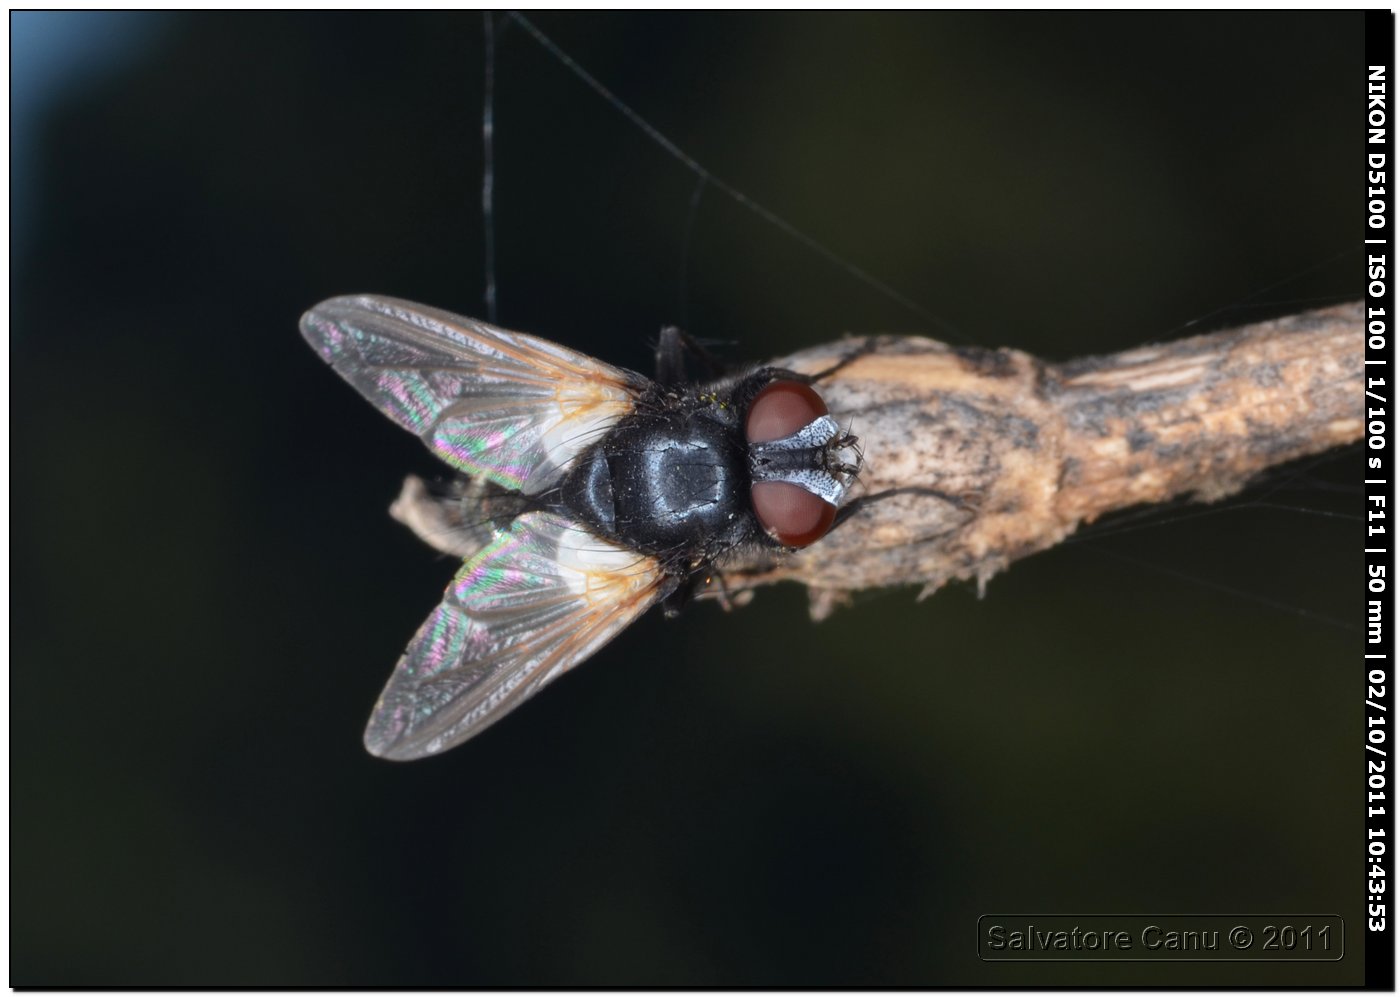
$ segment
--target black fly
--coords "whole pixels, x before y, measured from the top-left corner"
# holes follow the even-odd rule
[[[375,755],[404,761],[437,753],[478,733],[563,672],[584,660],[658,601],[673,613],[727,554],[748,544],[788,550],[808,546],[827,533],[861,464],[856,438],[838,426],[812,384],[837,368],[809,376],[771,366],[697,385],[684,383],[688,340],[675,329],[664,330],[657,352],[658,380],[616,368],[547,341],[383,296],[328,299],[302,317],[301,332],[325,360],[393,421],[419,435],[436,455],[472,479],[466,490],[482,498],[490,491],[493,524],[472,534],[471,552],[435,610],[413,638],[386,686],[365,733],[366,746]]]

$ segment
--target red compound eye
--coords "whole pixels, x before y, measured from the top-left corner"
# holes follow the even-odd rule
[[[805,547],[820,539],[830,528],[837,512],[836,507],[798,485],[783,481],[759,481],[752,484],[751,495],[755,513],[762,527],[783,545],[790,547]]]
[[[776,380],[764,387],[751,403],[745,427],[747,440],[752,443],[767,442],[787,437],[828,412],[826,405],[816,391],[805,383],[787,380]]]

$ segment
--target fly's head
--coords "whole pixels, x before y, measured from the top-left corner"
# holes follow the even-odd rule
[[[862,458],[857,438],[840,427],[815,389],[806,381],[786,372],[771,371],[758,375],[766,380],[749,401],[744,427],[751,484],[751,498],[755,516],[766,535],[782,547],[803,548],[817,541],[832,527],[840,503],[859,472]]]

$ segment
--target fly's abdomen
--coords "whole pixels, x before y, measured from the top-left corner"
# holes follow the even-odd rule
[[[596,448],[587,454],[578,466],[568,475],[562,486],[564,504],[603,536],[617,537],[617,513],[613,480],[608,454],[601,448]]]

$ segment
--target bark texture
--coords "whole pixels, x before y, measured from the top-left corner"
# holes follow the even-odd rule
[[[924,596],[955,578],[985,582],[1016,559],[1049,547],[1108,512],[1185,495],[1209,502],[1231,495],[1266,468],[1361,439],[1363,424],[1363,319],[1359,302],[1160,345],[1051,365],[1020,351],[954,348],[923,338],[881,337],[866,354],[820,384],[820,389],[837,419],[860,437],[865,465],[840,526],[812,548],[778,558],[750,555],[725,567],[730,593],[785,579],[809,586],[814,617],[823,617],[855,590],[918,583]],[[801,371],[819,371],[862,341],[852,340],[814,348],[774,362]]]

